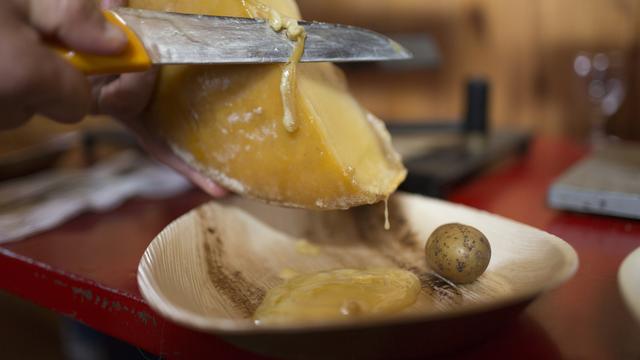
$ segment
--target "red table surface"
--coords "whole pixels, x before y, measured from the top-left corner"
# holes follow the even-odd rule
[[[451,356],[456,358],[635,359],[640,359],[640,329],[623,303],[617,284],[617,271],[624,257],[640,244],[640,222],[601,216],[583,215],[556,211],[546,207],[546,192],[553,179],[586,153],[586,148],[563,139],[540,138],[534,141],[530,152],[522,158],[503,164],[455,191],[450,200],[493,212],[548,231],[570,242],[580,257],[580,268],[575,277],[561,287],[535,300],[518,319],[481,345],[462,350]],[[209,199],[199,191],[194,191],[166,200],[132,200],[107,213],[82,215],[58,228],[15,243],[0,246],[0,288],[84,323],[98,330],[170,359],[225,358],[255,359],[259,357],[233,347],[214,336],[189,330],[164,319],[148,307],[138,291],[136,280],[136,268],[142,253],[154,236],[175,218]]]

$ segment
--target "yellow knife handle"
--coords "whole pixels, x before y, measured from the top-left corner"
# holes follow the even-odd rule
[[[102,13],[108,21],[122,29],[128,40],[128,45],[124,51],[118,55],[112,56],[105,56],[82,53],[71,50],[58,45],[51,45],[52,48],[71,63],[76,68],[87,75],[106,74],[111,74],[143,71],[151,67],[151,60],[143,44],[134,32],[113,12],[107,10]]]

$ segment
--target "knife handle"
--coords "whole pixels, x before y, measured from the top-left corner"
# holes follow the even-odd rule
[[[95,55],[77,52],[56,44],[49,44],[49,46],[61,56],[70,62],[77,69],[87,75],[110,74],[144,71],[151,67],[151,60],[143,44],[134,32],[113,12],[107,10],[103,11],[106,20],[122,29],[128,41],[127,47],[121,54],[113,56],[105,56]]]

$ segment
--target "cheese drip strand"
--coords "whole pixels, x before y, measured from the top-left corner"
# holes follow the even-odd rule
[[[298,127],[298,123],[295,118],[296,110],[297,76],[296,68],[304,52],[306,34],[303,27],[298,24],[298,20],[284,16],[275,10],[267,7],[263,3],[245,0],[246,7],[250,12],[252,16],[267,19],[270,26],[276,32],[286,31],[288,39],[295,42],[292,53],[288,61],[283,65],[280,86],[280,91],[283,107],[283,125],[288,132],[295,132]]]

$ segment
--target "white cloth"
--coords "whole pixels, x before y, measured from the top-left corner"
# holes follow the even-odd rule
[[[128,151],[109,158],[89,168],[79,169],[52,170],[0,184],[0,243],[15,241],[36,233],[51,229],[77,215],[86,211],[106,211],[114,208],[135,195],[150,198],[161,198],[173,196],[187,190],[191,185],[187,180],[170,169],[151,160],[133,151]]]

